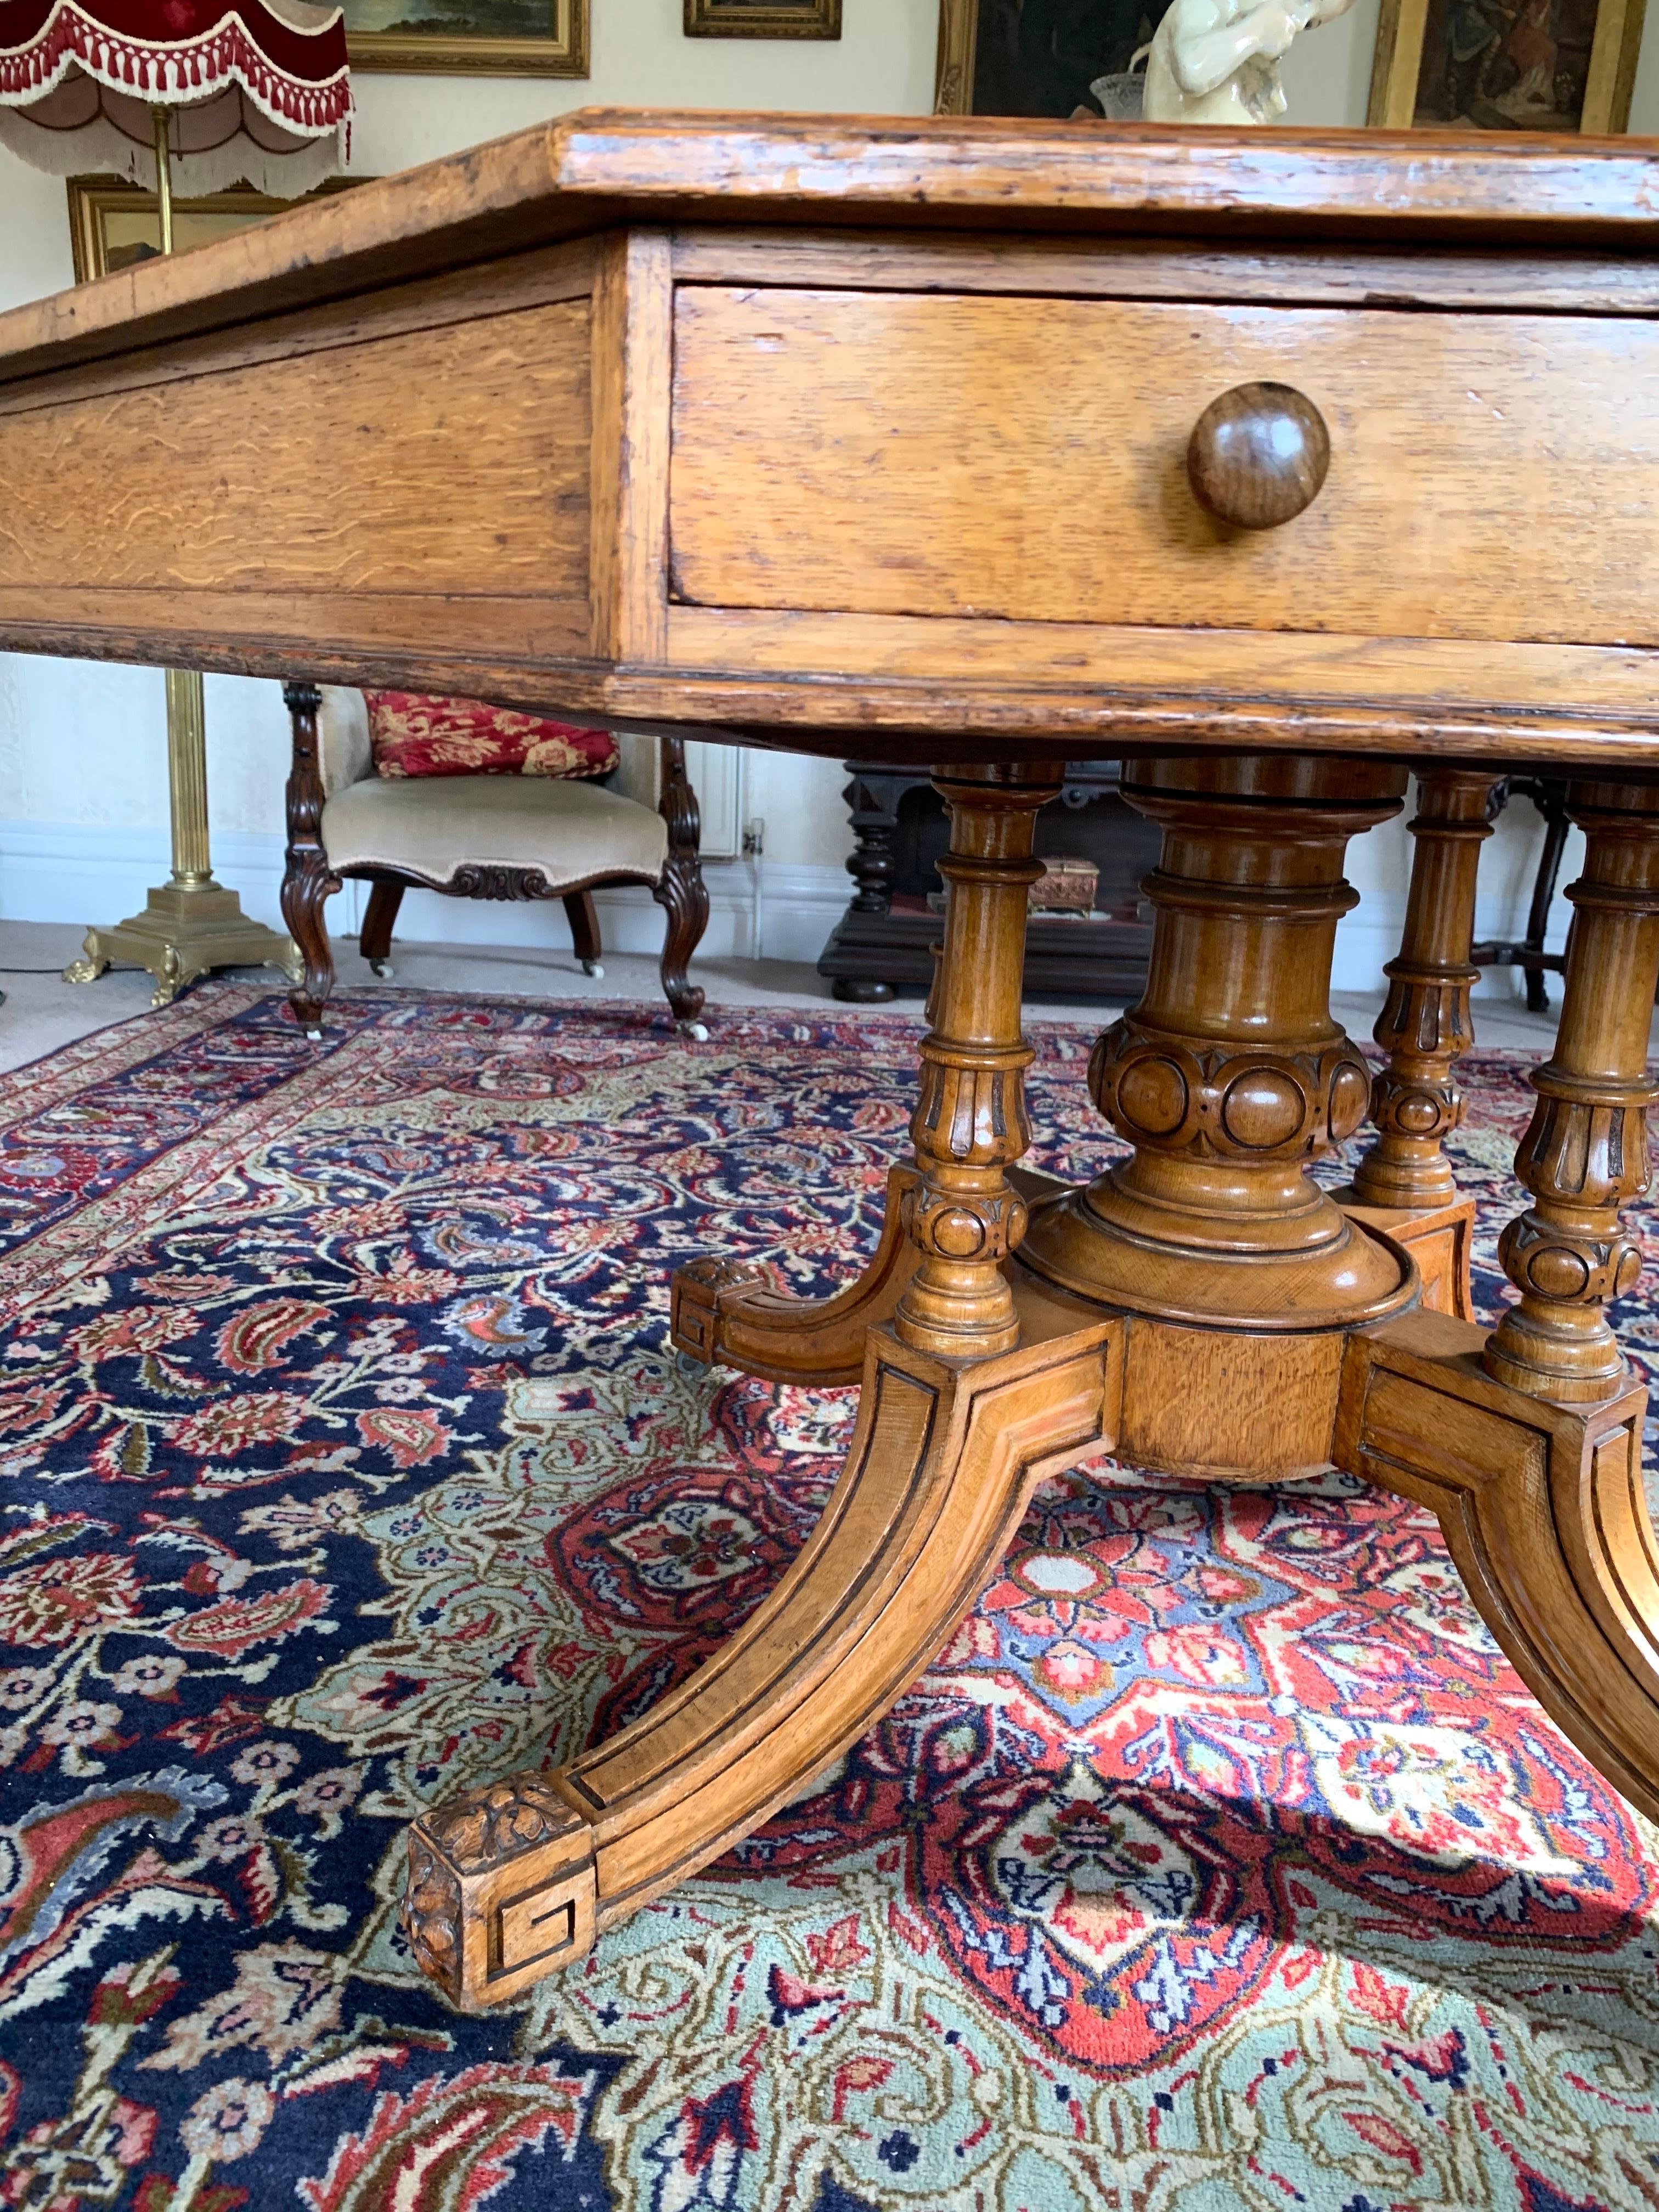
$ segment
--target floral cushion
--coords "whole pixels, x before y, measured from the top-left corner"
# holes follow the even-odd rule
[[[580,727],[464,698],[431,696],[399,691],[367,690],[365,696],[375,769],[382,779],[521,774],[565,780],[603,776],[617,767],[618,756],[611,732]]]

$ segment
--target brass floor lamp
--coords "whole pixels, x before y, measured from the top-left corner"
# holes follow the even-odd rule
[[[68,982],[90,983],[116,963],[141,966],[156,978],[152,1006],[163,1006],[191,979],[223,965],[272,965],[298,982],[304,972],[292,939],[242,914],[238,893],[218,884],[212,875],[208,817],[204,683],[200,672],[168,670],[166,680],[172,855],[170,881],[150,890],[143,913],[111,928],[88,928],[81,957],[63,970]],[[153,109],[161,252],[174,250],[168,139],[169,110],[159,106]]]

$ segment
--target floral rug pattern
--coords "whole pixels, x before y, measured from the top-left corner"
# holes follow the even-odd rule
[[[0,2207],[147,2212],[461,2212],[481,2204],[623,2212],[1133,2212],[1617,2211],[1659,2206],[1659,1839],[1554,1731],[1490,1641],[1425,1515],[1348,1482],[1231,1492],[1101,1466],[1043,1490],[1000,1576],[917,1689],[831,1774],[753,1838],[500,2018],[460,2018],[416,1973],[396,1923],[403,1823],[434,1797],[617,1728],[696,1664],[771,1584],[810,1528],[834,1477],[854,1400],[681,1369],[665,1344],[670,1273],[702,1249],[760,1257],[799,1291],[824,1290],[875,1234],[887,1164],[902,1150],[918,1029],[911,1018],[717,1014],[707,1045],[680,1041],[656,1009],[341,994],[318,1048],[272,994],[217,984],[0,1082]],[[1476,1054],[1458,1173],[1483,1200],[1479,1294],[1497,1302],[1496,1231],[1519,1202],[1509,1162],[1528,1105],[1517,1060]],[[1090,1032],[1036,1021],[1035,1164],[1081,1176],[1111,1149],[1083,1088]],[[1656,1307],[1639,1291],[1620,1318],[1638,1363],[1656,1353]]]

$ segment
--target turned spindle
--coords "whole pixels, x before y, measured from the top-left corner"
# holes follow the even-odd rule
[[[1627,1368],[1604,1312],[1608,1302],[1633,1290],[1642,1270],[1640,1249],[1620,1227],[1621,1208],[1649,1188],[1646,1112],[1659,1090],[1647,1072],[1648,1045],[1659,964],[1659,788],[1583,782],[1571,787],[1568,812],[1587,836],[1583,873],[1565,894],[1575,909],[1568,942],[1561,1016],[1553,1056],[1530,1078],[1538,1102],[1516,1155],[1516,1173],[1534,1202],[1503,1232],[1498,1256],[1521,1295],[1487,1342],[1483,1364],[1492,1376],[1528,1395],[1570,1405],[1614,1397],[1627,1383]]]
[[[929,1030],[922,1043],[920,1099],[911,1124],[920,1179],[903,1196],[903,1220],[921,1260],[893,1316],[902,1341],[942,1356],[976,1356],[1012,1348],[1018,1334],[1012,1294],[1002,1267],[1026,1230],[1026,1206],[1005,1173],[1030,1142],[1022,1078],[1034,1054],[1021,1033],[1020,1013],[1028,889],[1042,871],[1031,852],[1036,813],[1059,790],[1064,764],[1036,763],[1014,767],[969,767],[943,770],[934,778],[951,824],[951,850],[939,866],[947,894],[942,956],[928,1005]]]
[[[1491,799],[1496,780],[1489,772],[1443,768],[1419,775],[1417,812],[1410,825],[1415,849],[1401,954],[1384,967],[1390,989],[1372,1034],[1387,1055],[1385,1069],[1372,1082],[1371,1114],[1379,1133],[1354,1175],[1354,1194],[1365,1205],[1394,1209],[1428,1209],[1454,1202],[1458,1188],[1443,1149],[1444,1139],[1464,1119],[1465,1100],[1455,1078],[1454,1062],[1474,1042],[1469,997],[1479,974],[1470,962],[1480,848],[1492,833]]]

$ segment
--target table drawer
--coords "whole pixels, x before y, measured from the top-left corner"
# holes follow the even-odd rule
[[[1659,483],[1659,325],[1636,319],[1149,302],[684,285],[677,292],[670,519],[672,597],[699,606],[1464,639],[1650,645],[1659,641],[1655,511]],[[1258,378],[1294,384],[1326,416],[1333,450],[1328,482],[1307,513],[1274,531],[1236,532],[1199,508],[1184,475],[1188,436],[1206,404],[1230,386]]]

